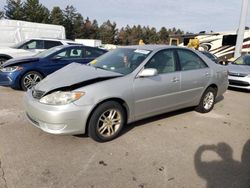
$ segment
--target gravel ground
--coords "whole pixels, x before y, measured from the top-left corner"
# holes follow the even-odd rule
[[[145,188],[149,187],[156,188],[160,187],[175,188],[200,188],[204,187],[223,188],[250,188],[250,115],[250,96],[249,92],[237,90],[229,90],[220,98],[211,112],[207,114],[199,114],[191,108],[166,114],[134,123],[127,126],[120,137],[108,143],[98,143],[85,136],[58,136],[45,133],[30,124],[25,118],[22,101],[24,92],[12,90],[8,88],[0,87],[0,188],[40,188],[54,187],[58,188],[67,187],[96,188],[101,187],[108,188],[131,187]]]

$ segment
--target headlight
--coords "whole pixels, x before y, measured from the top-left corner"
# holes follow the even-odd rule
[[[59,91],[52,93],[41,98],[39,102],[44,104],[57,105],[63,105],[71,103],[81,98],[85,93],[83,92],[64,92]]]
[[[18,70],[22,70],[23,68],[24,67],[17,66],[13,66],[11,67],[7,67],[0,69],[2,72],[13,72]]]

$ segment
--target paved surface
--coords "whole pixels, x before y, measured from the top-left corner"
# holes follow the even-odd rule
[[[113,141],[101,144],[93,141],[89,137],[79,136],[56,136],[45,133],[29,124],[24,115],[22,103],[23,92],[0,87],[0,188],[4,188],[65,187],[83,187],[96,188],[100,187],[111,188],[135,187],[144,188],[150,187],[155,188],[159,187],[176,188],[196,188],[209,187],[217,188],[241,187],[239,188],[250,187],[250,161],[250,92],[228,90],[215,106],[214,110],[207,114],[200,114],[190,109],[170,113],[138,122],[126,127],[121,136]]]

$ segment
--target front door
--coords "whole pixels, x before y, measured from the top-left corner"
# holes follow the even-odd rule
[[[149,61],[144,68],[152,68],[156,69],[159,73],[155,76],[149,77],[139,77],[135,78],[134,83],[135,110],[135,119],[138,119],[157,114],[163,112],[168,110],[166,109],[171,109],[178,105],[178,93],[180,90],[180,73],[177,68],[176,60],[174,50],[162,50],[155,54]]]

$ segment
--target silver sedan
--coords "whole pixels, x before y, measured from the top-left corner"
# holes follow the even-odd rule
[[[229,73],[229,86],[231,87],[245,89],[250,90],[250,55],[244,55],[240,57],[233,62],[227,65],[229,66],[227,66]]]
[[[118,136],[124,125],[144,118],[191,106],[196,106],[196,110],[202,113],[211,111],[215,102],[215,98],[223,94],[226,90],[228,86],[228,77],[226,68],[213,62],[205,56],[199,52],[185,48],[161,45],[142,45],[140,46],[130,46],[119,48],[101,56],[87,65],[83,65],[75,63],[69,65],[61,69],[47,77],[26,93],[25,100],[26,115],[32,124],[46,132],[56,134],[75,134],[86,133],[96,141],[103,142],[111,140]]]

